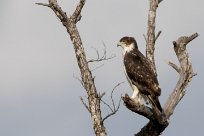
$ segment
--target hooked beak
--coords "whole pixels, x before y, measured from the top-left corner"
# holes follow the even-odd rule
[[[121,42],[118,42],[117,47],[121,46]]]

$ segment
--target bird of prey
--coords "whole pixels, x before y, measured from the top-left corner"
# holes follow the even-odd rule
[[[132,37],[126,37],[128,36],[121,38],[117,46],[121,46],[122,47],[124,51],[123,52],[125,72],[127,79],[133,90],[133,95],[130,97],[136,102],[140,102],[138,103],[142,104],[141,100],[143,99],[146,103],[150,103],[153,109],[155,106],[161,113],[162,109],[158,98],[160,96],[161,92],[157,78],[151,66],[151,62],[138,50],[138,48],[136,40]]]

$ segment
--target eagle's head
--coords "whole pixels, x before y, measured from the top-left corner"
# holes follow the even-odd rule
[[[136,49],[138,49],[136,41],[134,38],[135,37],[130,37],[124,36],[126,37],[121,38],[118,44],[117,45],[117,46],[121,46],[124,50],[125,51],[129,52],[130,51]]]

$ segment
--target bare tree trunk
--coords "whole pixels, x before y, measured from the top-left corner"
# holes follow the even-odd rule
[[[68,33],[69,33],[71,39],[74,46],[76,56],[82,79],[82,83],[87,93],[88,97],[88,105],[85,104],[89,112],[90,112],[93,124],[93,128],[96,136],[105,136],[106,132],[101,113],[100,104],[100,98],[99,94],[98,94],[94,83],[94,79],[90,70],[88,66],[88,62],[87,62],[85,53],[80,35],[77,28],[76,24],[81,18],[81,11],[85,3],[85,0],[81,0],[76,8],[75,12],[73,13],[71,17],[68,17],[58,4],[56,0],[49,0],[49,4],[37,3],[36,4],[49,7],[53,10],[62,23],[66,28]]]
[[[78,61],[78,65],[80,69],[82,80],[84,87],[87,92],[88,95],[89,111],[91,115],[93,123],[93,126],[96,136],[104,136],[106,135],[105,128],[103,124],[102,119],[100,105],[100,99],[95,86],[94,82],[94,78],[93,78],[90,70],[89,69],[85,54],[84,49],[82,46],[82,44],[81,39],[75,24],[73,23],[68,24],[70,25],[66,25],[67,30],[70,34],[70,36],[72,40],[74,46],[76,57]]]

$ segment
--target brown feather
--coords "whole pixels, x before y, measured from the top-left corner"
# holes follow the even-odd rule
[[[162,110],[161,106],[158,99],[159,95],[160,97],[161,91],[157,78],[153,71],[151,67],[151,64],[141,52],[137,49],[137,48],[133,50],[124,54],[124,63],[126,70],[126,72],[128,76],[131,80],[132,84],[136,85],[139,90],[141,94],[147,95],[151,102],[153,106],[156,106],[161,112]]]

